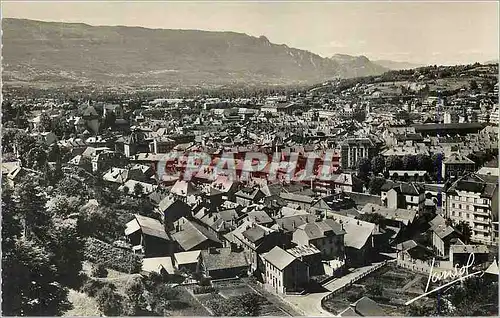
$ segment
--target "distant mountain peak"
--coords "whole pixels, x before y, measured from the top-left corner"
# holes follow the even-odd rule
[[[121,85],[207,85],[237,83],[273,84],[316,83],[339,77],[343,78],[382,74],[387,69],[371,62],[365,57],[349,57],[345,55],[334,55],[338,58],[324,58],[311,52],[272,43],[266,36],[254,37],[242,33],[190,30],[151,29],[139,27],[115,26],[92,26],[80,23],[46,22],[22,19],[3,19],[3,56],[4,68],[3,77],[5,81],[49,82]]]

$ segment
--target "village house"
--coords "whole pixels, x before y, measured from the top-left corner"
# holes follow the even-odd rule
[[[363,186],[364,182],[359,178],[353,174],[345,173],[341,173],[335,178],[334,182],[334,186],[335,192],[339,193],[340,192],[363,192]]]
[[[183,272],[188,273],[195,273],[197,270],[198,261],[201,254],[201,250],[193,250],[195,251],[180,252],[174,253],[172,257],[173,264],[176,269]]]
[[[387,181],[381,188],[381,198],[383,205],[389,208],[394,208],[413,209],[417,211],[421,211],[424,209],[425,199],[425,192],[423,188],[420,184],[414,183],[395,183],[391,181]]]
[[[160,257],[142,258],[142,271],[148,273],[154,272],[162,275],[166,273],[172,275],[176,272],[172,262],[172,258],[168,256],[164,257]]]
[[[448,257],[450,248],[453,242],[454,242],[462,236],[456,229],[449,225],[447,225],[445,219],[439,215],[429,222],[430,226],[430,232],[432,236],[432,245],[434,250],[438,256],[443,257]]]
[[[125,227],[125,234],[128,240],[133,247],[134,252],[138,252],[148,257],[153,256],[161,256],[172,255],[173,251],[173,243],[172,239],[165,231],[162,223],[155,219],[135,214],[134,219],[127,223]]]
[[[481,265],[485,265],[488,260],[490,251],[486,245],[465,245],[462,241],[458,240],[458,244],[450,245],[449,257],[450,263],[453,267],[456,265],[460,267],[468,265],[469,258],[471,254],[474,254],[474,261],[473,265],[476,266]]]
[[[296,229],[292,236],[292,242],[299,246],[308,245],[314,246],[320,250],[323,258],[328,260],[335,259],[343,260],[345,255],[344,246],[344,238],[345,232],[342,225],[330,219],[320,220],[322,219],[317,219],[316,221],[303,224]]]
[[[336,213],[332,213],[331,216],[333,220],[342,225],[345,232],[344,239],[346,258],[346,265],[353,267],[363,266],[369,264],[375,251],[374,238],[374,234],[378,233],[378,226],[375,224],[359,220],[346,216],[341,215]]]
[[[309,268],[309,272],[311,277],[324,275],[326,274],[322,258],[322,253],[318,248],[313,245],[301,245],[294,247],[285,250],[289,253],[306,264]]]
[[[217,248],[211,248],[201,251],[198,264],[197,270],[205,276],[211,279],[223,279],[247,276],[250,267],[250,263],[242,249],[238,249],[233,243],[231,247]]]
[[[280,194],[280,198],[284,200],[285,202],[298,205],[301,209],[305,210],[309,209],[316,200],[315,198],[305,195],[295,193],[281,192]]]
[[[262,258],[265,270],[264,275],[264,283],[267,289],[279,294],[285,294],[288,292],[299,292],[304,290],[310,279],[309,268],[306,264],[285,250],[284,250],[278,246],[276,246],[268,252],[263,254]]]
[[[241,246],[244,250],[247,258],[251,264],[250,272],[258,274],[263,272],[263,265],[260,261],[259,255],[269,251],[275,246],[282,246],[283,248],[290,247],[290,241],[279,231],[262,226],[245,220],[239,227],[224,236],[228,241],[239,247]]]
[[[159,202],[156,212],[159,213],[167,229],[173,229],[173,223],[183,217],[187,217],[188,218],[192,216],[191,207],[185,202],[170,195],[165,197]]]
[[[258,188],[244,188],[239,191],[235,193],[235,197],[236,203],[237,203],[242,206],[247,206],[251,204],[252,203],[256,203],[258,202],[265,197],[265,194]]]
[[[183,217],[174,222],[174,229],[170,233],[177,244],[177,251],[190,251],[207,249],[211,247],[222,247],[222,243],[216,233],[195,222]]]

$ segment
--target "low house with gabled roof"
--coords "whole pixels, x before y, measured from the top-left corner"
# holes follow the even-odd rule
[[[220,279],[247,276],[250,267],[250,263],[242,249],[238,249],[234,244],[230,247],[218,248],[211,248],[201,251],[198,264],[198,272],[201,272],[205,277],[209,277],[211,279]]]
[[[215,232],[214,232],[195,221],[191,221],[183,217],[174,222],[174,230],[170,232],[171,236],[177,243],[177,251],[190,251],[206,249],[213,247],[222,247],[222,243]]]
[[[134,215],[134,219],[127,223],[125,227],[125,234],[128,240],[132,244],[134,252],[135,250],[146,256],[162,256],[171,255],[173,252],[173,240],[165,230],[163,224],[158,220],[140,215]]]
[[[197,271],[198,260],[201,254],[201,250],[193,250],[195,251],[180,252],[174,253],[172,258],[174,266],[177,270],[190,273],[193,273]]]

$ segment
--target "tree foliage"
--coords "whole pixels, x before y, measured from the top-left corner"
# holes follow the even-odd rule
[[[98,304],[99,309],[107,316],[119,316],[123,314],[123,310],[124,306],[123,301],[123,297],[115,291],[115,289],[110,286],[106,286],[98,291],[96,295],[96,300]]]
[[[371,167],[374,174],[382,173],[384,171],[385,167],[385,161],[384,157],[379,155],[372,158],[371,163]]]
[[[399,157],[395,156],[390,156],[386,158],[386,160],[385,165],[388,170],[401,170],[403,163],[401,159]]]
[[[358,176],[361,178],[365,178],[369,175],[371,168],[371,163],[369,159],[365,158],[360,158],[357,163],[357,168]]]
[[[386,183],[386,179],[381,177],[374,177],[370,179],[370,180],[368,188],[369,188],[370,194],[376,195],[380,195],[382,186]]]

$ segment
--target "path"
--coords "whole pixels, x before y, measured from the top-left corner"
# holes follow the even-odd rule
[[[354,269],[351,273],[335,279],[323,285],[324,288],[328,290],[324,292],[310,294],[302,296],[288,295],[283,296],[284,300],[295,308],[304,315],[308,316],[325,317],[331,317],[335,315],[324,310],[321,305],[321,300],[330,293],[339,289],[350,283],[351,281],[355,281],[361,276],[382,262],[378,262],[371,265]]]
[[[416,283],[420,281],[422,277],[418,276],[416,277],[405,285],[406,286],[403,286],[401,290],[404,291],[408,290],[411,287]]]

